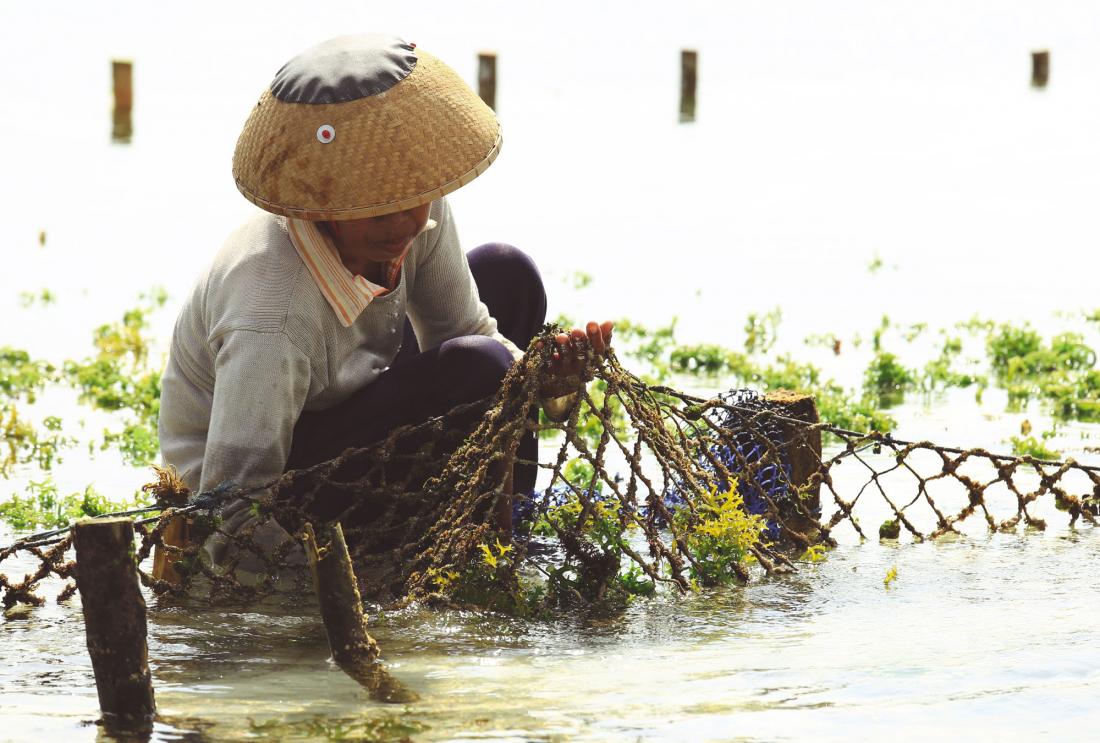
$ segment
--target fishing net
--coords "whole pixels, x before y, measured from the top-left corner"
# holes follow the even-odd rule
[[[621,602],[624,596],[748,581],[755,575],[791,571],[845,534],[860,538],[926,540],[952,534],[1045,527],[1058,514],[1069,528],[1096,521],[1100,499],[1100,469],[1069,460],[1059,462],[901,440],[889,434],[853,432],[819,422],[812,398],[792,393],[737,390],[705,400],[668,387],[646,383],[624,368],[615,354],[589,355],[583,372],[564,387],[581,390],[564,421],[538,415],[549,366],[554,329],[549,327],[508,374],[496,396],[422,423],[393,430],[383,441],[247,490],[228,484],[212,492],[191,494],[167,471],[148,487],[157,495],[159,513],[127,512],[138,517],[138,564],[158,550],[155,568],[141,578],[156,593],[246,602],[276,592],[305,590],[309,580],[298,536],[307,524],[342,523],[365,597],[384,602],[428,601],[530,611]],[[68,529],[29,536],[0,551],[0,588],[3,606],[42,603],[36,589],[50,575],[69,580],[74,574]],[[518,462],[538,466],[540,486],[532,493],[510,493],[512,467]],[[534,429],[554,455],[530,463],[517,458],[518,442]],[[22,579],[3,574],[4,562],[17,558],[33,567]],[[70,582],[61,589],[59,601],[74,594]]]

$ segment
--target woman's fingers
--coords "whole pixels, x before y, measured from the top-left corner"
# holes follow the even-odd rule
[[[615,324],[611,321],[604,321],[600,326],[601,333],[606,347],[610,347],[612,332]]]
[[[551,354],[550,370],[552,374],[564,376],[578,373],[582,371],[587,361],[589,349],[597,355],[604,355],[609,348],[614,324],[610,320],[599,323],[592,321],[587,323],[585,329],[575,328],[567,333],[563,332],[557,333],[554,337],[555,346]]]
[[[596,354],[602,355],[606,351],[606,347],[600,326],[595,322],[589,322],[586,327],[587,338],[590,345]]]
[[[557,346],[551,355],[554,362],[560,362],[563,352],[564,347],[568,342],[569,336],[564,333],[557,333],[554,338]]]

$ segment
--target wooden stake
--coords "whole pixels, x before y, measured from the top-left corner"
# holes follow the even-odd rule
[[[801,503],[810,514],[820,513],[820,477],[813,477],[821,471],[822,441],[821,430],[815,425],[821,421],[813,396],[782,390],[777,390],[765,396],[768,402],[781,407],[778,411],[785,417],[795,419],[809,425],[779,422],[786,447],[786,451],[791,468],[790,483],[803,494]],[[791,528],[816,541],[818,530],[818,522],[793,511],[781,515]]]
[[[146,606],[140,590],[135,555],[133,522],[128,517],[80,521],[72,528],[77,560],[76,582],[81,598],[85,623],[87,644],[93,667],[101,710],[106,718],[112,716],[132,721],[150,720],[155,713],[154,693],[148,664]]]
[[[680,123],[695,122],[696,114],[697,63],[697,52],[693,50],[681,50],[681,86],[680,109]]]
[[[479,97],[492,109],[496,110],[497,62],[496,54],[491,53],[480,53],[478,57],[478,89]]]
[[[133,100],[132,77],[132,63],[128,61],[114,60],[112,66],[114,101],[112,129],[112,140],[121,143],[129,143],[132,136],[132,112]]]
[[[1040,88],[1045,88],[1048,82],[1049,76],[1049,72],[1050,54],[1048,50],[1038,50],[1032,52],[1032,78],[1031,83],[1033,87]]]
[[[304,528],[303,540],[306,554],[309,562],[333,659],[341,669],[364,687],[374,700],[393,703],[405,703],[418,700],[418,696],[393,677],[377,661],[380,649],[369,634],[356,579],[341,526],[337,523],[322,530],[329,540],[328,546],[319,547],[313,527],[307,523]]]
[[[152,576],[156,579],[166,581],[178,587],[182,581],[181,577],[175,569],[175,565],[178,560],[176,556],[169,553],[162,545],[184,548],[188,547],[190,543],[190,532],[191,520],[184,516],[175,516],[169,520],[168,524],[161,536],[161,541],[154,547],[154,558]]]

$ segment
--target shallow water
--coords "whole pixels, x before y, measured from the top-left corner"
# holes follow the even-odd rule
[[[213,739],[245,739],[265,724],[288,723],[279,735],[303,734],[317,715],[330,721],[394,717],[418,731],[417,740],[696,740],[918,737],[982,738],[995,731],[998,739],[1085,738],[1095,717],[1091,703],[1100,685],[1100,632],[1093,618],[1100,591],[1088,577],[1098,568],[1100,533],[1089,530],[1080,533],[1007,535],[899,547],[849,545],[794,576],[694,596],[638,602],[621,618],[596,624],[576,622],[532,623],[461,613],[408,612],[388,615],[373,628],[392,672],[421,695],[423,701],[397,709],[369,701],[357,685],[329,662],[322,627],[310,605],[271,613],[195,612],[154,606],[150,612],[150,651],[161,719],[155,738],[169,741],[196,730]],[[79,630],[77,607],[41,609],[32,620],[6,624],[0,690],[6,730],[17,739],[89,739],[97,712],[93,679]],[[882,576],[895,565],[899,578],[886,590]]]
[[[7,144],[0,187],[9,270],[0,274],[1,341],[55,359],[84,354],[93,325],[113,320],[150,286],[164,285],[172,299],[156,320],[163,341],[186,289],[223,239],[252,209],[234,190],[228,167],[237,133],[252,100],[286,57],[316,39],[365,27],[394,29],[443,57],[471,82],[479,49],[499,52],[498,102],[507,142],[494,168],[452,197],[464,243],[507,240],[529,251],[544,269],[553,315],[632,317],[651,324],[678,315],[682,337],[739,346],[745,314],[783,306],[780,345],[854,387],[871,351],[847,343],[853,332],[867,337],[885,312],[897,323],[949,324],[973,315],[1081,330],[1079,318],[1054,315],[1097,307],[1100,171],[1100,8],[1080,2],[1011,2],[985,7],[948,2],[618,3],[567,0],[533,9],[514,3],[325,4],[324,9],[278,0],[260,5],[200,2],[168,10],[134,2],[93,2],[58,11],[41,3],[0,5],[0,63],[10,71],[0,103],[0,135]],[[825,562],[738,589],[638,602],[614,622],[525,623],[461,613],[390,613],[372,629],[393,672],[423,698],[398,710],[376,704],[328,661],[323,631],[311,605],[246,614],[150,604],[150,651],[164,740],[323,737],[385,721],[385,729],[421,740],[682,740],[896,738],[1084,739],[1092,734],[1100,652],[1095,618],[1099,536],[1052,514],[1050,531],[988,536],[980,530],[933,544],[860,544],[848,530]],[[77,603],[50,603],[22,621],[0,621],[0,740],[93,740],[97,705]],[[898,436],[1001,450],[1026,414],[1041,431],[1041,413],[1004,414],[1004,395],[957,392],[900,407]],[[106,454],[92,460],[74,451],[55,475],[64,492],[94,481],[102,492],[125,494],[148,478]],[[110,58],[135,59],[135,137],[129,146],[110,145]],[[699,119],[692,125],[676,124],[680,48],[700,50]],[[1071,426],[1057,443],[1070,454],[1094,462],[1095,426]],[[1030,50],[1052,50],[1051,83],[1043,92],[1028,87]],[[829,331],[847,339],[841,357],[802,345],[803,336]],[[43,402],[96,430],[99,420],[61,393]],[[21,310],[17,294],[49,287],[57,304]],[[568,277],[578,268],[595,276],[591,288],[574,292]],[[882,580],[893,565],[899,576],[888,590]]]

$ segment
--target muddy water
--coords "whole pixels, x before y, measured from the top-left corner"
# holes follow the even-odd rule
[[[866,339],[884,313],[897,323],[951,324],[976,312],[1000,320],[1080,329],[1079,310],[1095,309],[1100,179],[1100,11],[1088,3],[1013,1],[991,10],[951,2],[633,3],[558,2],[533,10],[508,2],[387,4],[335,1],[318,10],[278,0],[258,5],[200,2],[173,9],[133,2],[86,3],[60,14],[45,3],[6,3],[0,10],[0,65],[12,71],[0,101],[0,136],[7,144],[0,187],[4,221],[0,341],[57,360],[87,353],[91,327],[117,318],[142,290],[164,285],[172,299],[156,320],[162,342],[194,277],[251,207],[235,193],[228,169],[236,135],[252,101],[284,59],[311,41],[351,30],[392,28],[448,60],[472,83],[478,50],[499,52],[498,105],[507,144],[492,170],[452,197],[464,243],[509,240],[531,253],[545,272],[553,315],[631,317],[653,324],[678,315],[683,337],[739,346],[745,314],[783,306],[779,348],[812,360],[848,386],[857,386],[871,350],[849,342],[857,331]],[[861,545],[849,532],[824,563],[740,589],[640,602],[613,623],[518,623],[494,617],[411,612],[374,619],[386,661],[423,701],[400,710],[378,706],[329,663],[320,625],[307,601],[247,614],[150,604],[150,654],[161,714],[157,739],[346,738],[371,732],[427,740],[677,740],[895,738],[1089,738],[1097,690],[1097,533],[1072,531],[1053,513],[1048,533],[972,534],[935,544]],[[49,604],[22,621],[0,622],[0,740],[94,740],[96,701],[76,604]],[[1039,411],[1006,415],[1003,395],[990,391],[979,406],[969,391],[911,403],[898,412],[899,436],[1002,450],[1025,416],[1043,431]],[[148,477],[108,456],[71,452],[54,476],[65,493],[94,481],[102,492],[124,496]],[[134,137],[127,147],[110,144],[110,59],[134,58]],[[699,49],[698,121],[677,125],[679,51]],[[1051,83],[1041,92],[1029,88],[1029,52],[1052,49]],[[1056,445],[1086,461],[1095,426],[1065,429]],[[801,344],[807,334],[831,332],[846,338],[841,357]],[[63,395],[44,401],[67,419],[101,423]],[[59,297],[52,306],[22,310],[17,295],[46,287]],[[935,351],[932,334],[910,347],[893,348],[915,367]],[[578,268],[595,276],[590,289],[573,291],[570,278]],[[0,487],[2,499],[35,473],[25,472]],[[882,578],[894,566],[899,577],[887,590]],[[688,269],[668,282],[670,261]]]

